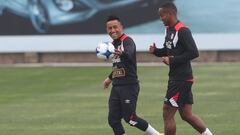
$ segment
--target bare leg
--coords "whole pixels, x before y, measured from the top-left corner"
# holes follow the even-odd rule
[[[206,130],[206,126],[202,120],[197,116],[193,114],[192,113],[192,106],[191,104],[187,104],[185,105],[179,109],[179,112],[182,119],[187,122],[195,129],[200,133],[202,133]]]
[[[176,133],[176,125],[175,121],[174,116],[177,110],[177,108],[174,108],[168,105],[164,104],[163,108],[163,112],[164,126],[164,131],[165,135],[175,135]]]

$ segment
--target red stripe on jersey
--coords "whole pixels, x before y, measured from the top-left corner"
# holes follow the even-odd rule
[[[122,43],[128,36],[124,34],[120,39]]]
[[[124,34],[123,34],[121,38],[120,39],[122,43],[128,36]],[[112,41],[112,45],[114,42],[115,41]]]
[[[175,30],[178,31],[183,27],[185,27],[185,25],[181,22],[177,23],[175,26]]]

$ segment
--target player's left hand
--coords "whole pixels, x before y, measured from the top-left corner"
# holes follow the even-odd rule
[[[174,57],[172,56],[163,56],[165,57],[160,57],[162,58],[162,62],[166,64],[167,65],[171,64],[170,63],[170,59]]]
[[[103,85],[104,89],[108,88],[111,83],[111,79],[108,77],[103,81]]]

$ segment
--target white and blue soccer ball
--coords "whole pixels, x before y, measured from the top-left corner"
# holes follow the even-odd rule
[[[97,57],[100,59],[104,59],[105,60],[113,58],[114,54],[113,55],[114,49],[114,45],[110,42],[101,42],[99,43],[98,44],[96,50]]]

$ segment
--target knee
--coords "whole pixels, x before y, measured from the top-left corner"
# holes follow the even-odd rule
[[[112,117],[108,117],[108,122],[109,126],[113,128],[114,127],[120,123],[122,122],[119,120],[113,119]]]
[[[170,118],[169,117],[169,116],[165,109],[163,107],[163,111],[162,116],[164,121],[165,121]]]
[[[116,126],[116,122],[112,121],[114,120],[108,119],[108,123],[110,127],[114,127],[115,124]]]
[[[165,122],[166,121],[170,120],[174,117],[175,111],[176,110],[173,110],[170,106],[166,105],[164,105],[163,108],[163,115],[162,116]]]
[[[126,123],[127,123],[132,126],[135,126],[137,123],[137,115],[135,114],[130,114],[132,115],[127,115],[123,117]]]
[[[182,114],[184,115],[180,115],[182,120],[187,122],[191,121],[191,115]]]

